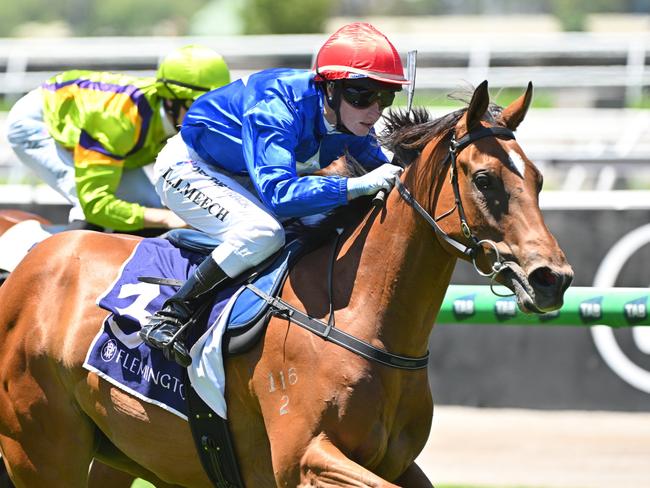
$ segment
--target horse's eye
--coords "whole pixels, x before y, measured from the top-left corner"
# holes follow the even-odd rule
[[[474,176],[474,182],[477,188],[482,191],[487,190],[491,187],[491,180],[489,176],[484,173],[480,173]]]

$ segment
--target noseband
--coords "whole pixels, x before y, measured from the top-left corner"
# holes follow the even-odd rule
[[[502,127],[485,127],[468,133],[457,141],[454,134],[450,142],[447,156],[443,163],[445,167],[449,161],[451,165],[451,184],[454,192],[455,204],[453,208],[437,218],[432,217],[415,199],[400,180],[396,180],[396,188],[403,199],[421,215],[424,219],[435,231],[439,238],[458,251],[473,263],[475,269],[480,275],[494,279],[497,274],[508,267],[508,262],[502,259],[495,242],[487,239],[479,240],[472,232],[467,221],[460,193],[458,181],[457,156],[463,149],[478,140],[487,137],[501,137],[509,139],[515,139],[514,133],[509,129]],[[437,221],[450,214],[454,209],[458,209],[458,213],[460,220],[460,227],[463,234],[468,240],[468,244],[460,242],[451,237],[438,225]],[[483,273],[476,264],[477,255],[483,244],[488,244],[494,249],[496,256],[490,273]]]

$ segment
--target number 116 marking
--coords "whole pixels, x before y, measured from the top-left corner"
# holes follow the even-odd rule
[[[275,377],[274,373],[268,373],[269,383],[269,392],[275,392],[278,388],[284,391],[289,386],[295,385],[298,381],[298,377],[297,372],[295,368],[292,367],[287,370],[286,375],[284,371],[278,372],[279,382],[276,387]]]

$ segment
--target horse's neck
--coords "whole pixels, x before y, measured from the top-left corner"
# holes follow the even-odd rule
[[[358,335],[378,340],[391,352],[412,355],[423,354],[427,347],[428,337],[448,286],[455,263],[455,258],[449,255],[439,244],[432,229],[402,200],[396,190],[389,195],[385,210],[372,212],[357,228],[345,242],[339,254],[339,261],[359,264],[338,270],[336,279],[354,282],[345,313],[354,315],[347,318],[346,325]]]

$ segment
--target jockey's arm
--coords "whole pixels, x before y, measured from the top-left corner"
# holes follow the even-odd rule
[[[143,216],[144,222],[144,228],[158,228],[169,229],[187,227],[187,223],[173,212],[171,210],[164,208],[156,208],[144,207],[144,212]]]
[[[75,178],[77,194],[86,219],[90,223],[100,226],[120,231],[136,231],[145,228],[163,228],[180,227],[186,224],[172,212],[166,209],[146,208],[137,203],[125,201],[119,198],[115,194],[121,180],[123,169],[123,164],[121,160],[115,159],[101,153],[78,146],[74,150],[75,164]]]
[[[295,147],[298,141],[300,128],[296,123],[297,117],[281,99],[271,99],[258,104],[244,116],[242,131],[242,144],[244,156],[248,171],[255,186],[264,203],[280,218],[297,217],[322,213],[345,204],[347,200],[346,178],[337,176],[306,176],[298,177],[296,169]]]

